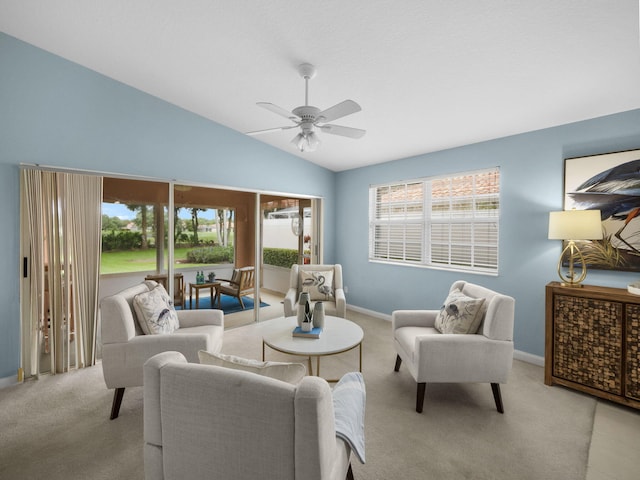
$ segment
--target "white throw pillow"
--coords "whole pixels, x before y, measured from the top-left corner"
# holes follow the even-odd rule
[[[306,374],[306,369],[304,365],[300,363],[272,362],[271,361],[263,362],[231,355],[218,354],[200,350],[198,353],[200,364],[211,365],[245,371],[265,376],[293,384],[297,384]]]
[[[158,284],[152,290],[136,295],[133,300],[133,305],[139,325],[145,334],[166,334],[171,333],[179,328],[179,322],[177,314],[173,306],[172,300],[162,285]]]
[[[484,298],[477,299],[465,296],[458,288],[448,295],[435,320],[435,328],[442,333],[453,334],[475,334],[477,331],[482,319]]]
[[[300,280],[301,291],[310,293],[310,301],[333,301],[334,296],[333,279],[333,271],[308,271],[300,270]]]

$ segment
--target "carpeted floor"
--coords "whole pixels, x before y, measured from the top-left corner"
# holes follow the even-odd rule
[[[349,311],[348,316],[366,331],[363,346],[363,369],[367,390],[366,432],[367,464],[363,465],[353,458],[354,477],[361,480],[416,479],[536,479],[584,480],[596,400],[570,390],[544,386],[542,368],[516,361],[509,382],[502,387],[505,415],[497,414],[489,385],[428,385],[423,415],[414,411],[416,385],[404,367],[399,373],[393,372],[395,355],[392,348],[389,322]],[[106,390],[99,366],[29,382],[0,390],[0,479],[143,479],[142,438],[142,388],[127,388],[118,420],[108,420],[113,392]],[[262,354],[260,324],[225,331],[224,352],[260,359]],[[357,350],[321,360],[324,375],[338,376],[357,367]],[[302,359],[267,350],[267,359]]]

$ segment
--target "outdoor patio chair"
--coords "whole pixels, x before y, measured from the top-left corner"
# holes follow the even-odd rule
[[[184,279],[183,274],[177,272],[174,276],[174,307],[178,307],[184,308],[185,302],[185,296]],[[145,280],[151,280],[155,281],[161,284],[168,291],[168,274],[150,274],[145,277]]]
[[[255,268],[252,266],[245,266],[247,267],[235,268],[231,279],[215,279],[221,283],[219,289],[220,294],[225,294],[237,298],[243,311],[245,307],[242,297],[245,295],[250,295],[254,294],[255,285],[254,280]],[[218,295],[218,307],[220,307],[221,298]]]

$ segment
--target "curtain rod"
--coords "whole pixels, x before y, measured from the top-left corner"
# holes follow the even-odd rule
[[[169,184],[178,184],[188,186],[226,190],[253,193],[261,195],[269,195],[284,196],[290,198],[315,199],[324,199],[324,196],[316,196],[274,191],[261,190],[238,187],[213,184],[205,184],[183,180],[127,174],[120,174],[112,172],[65,167],[46,165],[34,163],[19,163],[20,169],[34,168],[46,171],[52,171],[66,173],[106,176],[114,178],[131,179],[136,180],[160,182],[165,182]]]

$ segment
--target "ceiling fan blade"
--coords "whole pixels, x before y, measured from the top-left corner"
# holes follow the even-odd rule
[[[247,132],[245,134],[250,136],[273,132],[278,131],[288,130],[289,129],[298,127],[298,125],[291,125],[293,126],[288,126],[278,127],[260,130],[255,131]]]
[[[301,120],[298,116],[291,112],[290,112],[283,108],[268,102],[257,102],[257,105],[290,120],[294,121]]]
[[[319,113],[317,117],[317,122],[323,123],[330,122],[339,118],[361,111],[361,107],[355,102],[351,100],[346,100]]]
[[[359,129],[350,127],[328,124],[324,124],[326,125],[318,126],[324,133],[326,133],[343,136],[351,138],[358,139],[362,137],[366,132],[366,130]]]

